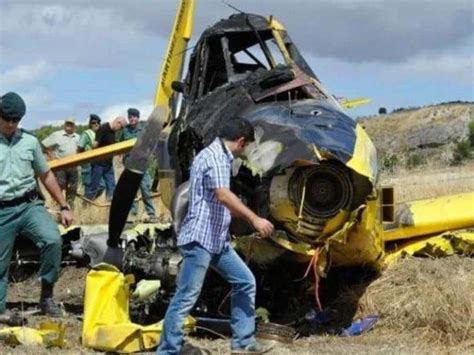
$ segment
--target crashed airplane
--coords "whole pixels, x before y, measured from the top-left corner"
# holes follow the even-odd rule
[[[233,116],[245,117],[255,125],[256,141],[247,148],[245,160],[236,160],[233,170],[232,190],[252,209],[275,224],[276,233],[266,241],[254,238],[253,231],[244,221],[234,220],[231,227],[235,246],[244,256],[256,275],[259,290],[258,303],[276,314],[284,310],[290,312],[289,297],[315,294],[319,306],[317,282],[332,267],[368,266],[379,270],[387,260],[388,243],[411,238],[438,235],[446,231],[474,226],[474,213],[468,205],[474,194],[460,195],[437,204],[427,201],[405,206],[399,215],[395,215],[393,191],[377,186],[377,160],[375,147],[361,126],[345,113],[339,102],[328,92],[302,56],[284,28],[275,18],[243,13],[235,14],[206,29],[194,47],[184,80],[181,76],[187,45],[192,33],[194,1],[181,0],[159,82],[155,102],[156,108],[148,120],[146,129],[138,139],[51,162],[52,169],[59,169],[131,150],[131,156],[119,180],[110,211],[109,228],[103,231],[89,232],[83,227],[80,237],[70,230],[72,254],[76,259],[88,258],[93,266],[104,261],[116,265],[125,273],[133,273],[137,279],[159,279],[162,286],[155,299],[138,312],[144,320],[146,314],[161,317],[172,294],[181,259],[175,244],[176,231],[186,210],[187,181],[192,162],[197,153],[214,139],[221,121]],[[161,198],[171,208],[174,219],[171,225],[145,226],[123,232],[129,209],[138,189],[139,183],[152,155],[158,156]],[[211,275],[195,312],[210,314],[222,313],[226,291],[217,275]],[[472,250],[473,237],[472,232],[445,238],[433,248],[447,249],[449,244],[452,252]],[[312,272],[316,284],[308,284],[310,278],[301,279],[306,273]]]

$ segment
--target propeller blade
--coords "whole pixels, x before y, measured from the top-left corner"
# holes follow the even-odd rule
[[[138,139],[125,163],[125,169],[121,175],[117,184],[112,201],[109,216],[109,237],[107,243],[110,247],[117,247],[122,233],[131,207],[144,174],[147,170],[152,156],[155,155],[156,149],[161,131],[166,119],[166,112],[164,108],[160,107],[156,107],[149,117],[145,127]]]

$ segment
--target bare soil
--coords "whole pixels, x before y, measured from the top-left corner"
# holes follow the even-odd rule
[[[474,353],[474,301],[472,294],[474,287],[474,258],[456,257],[440,259],[411,258],[394,265],[381,274],[379,278],[369,284],[352,285],[347,290],[342,290],[332,306],[356,302],[358,308],[357,315],[378,314],[381,318],[372,330],[360,336],[347,338],[329,335],[314,335],[298,338],[291,345],[276,343],[270,354],[352,353],[356,354],[403,353]],[[23,346],[14,347],[0,345],[0,354],[47,354],[51,353],[66,354],[90,353],[91,350],[81,348],[80,344],[82,305],[82,300],[87,268],[64,267],[56,289],[57,300],[62,303],[68,314],[63,320],[66,324],[68,345],[67,349],[51,349]],[[8,299],[10,307],[24,307],[35,306],[39,293],[39,286],[33,276],[22,281],[11,284]],[[189,336],[187,342],[208,354],[229,354],[229,341],[225,339],[214,340]],[[46,318],[38,316],[29,316],[29,326],[35,326]],[[358,288],[364,290],[362,295]]]

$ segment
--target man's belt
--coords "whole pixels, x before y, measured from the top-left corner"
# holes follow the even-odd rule
[[[11,200],[1,201],[0,202],[0,208],[16,206],[26,202],[32,202],[42,198],[41,197],[40,194],[35,190],[31,190],[27,192],[22,196]]]

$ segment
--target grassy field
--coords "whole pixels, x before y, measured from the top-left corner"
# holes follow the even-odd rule
[[[400,203],[448,195],[474,191],[474,164],[464,166],[433,169],[426,167],[418,170],[402,171],[394,175],[381,175],[380,184],[386,186],[393,186],[395,191],[395,200]]]

